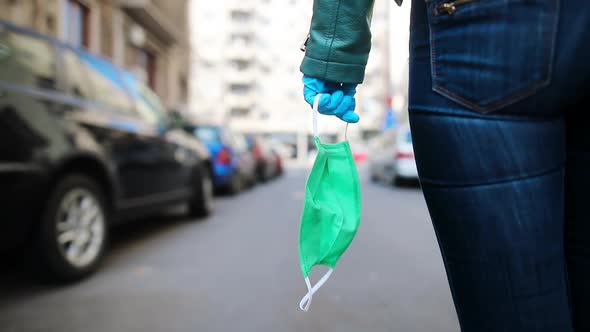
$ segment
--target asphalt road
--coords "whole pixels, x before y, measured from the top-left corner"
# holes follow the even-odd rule
[[[0,271],[0,331],[111,332],[141,331],[242,332],[348,331],[457,332],[459,328],[435,238],[420,190],[415,187],[396,189],[363,180],[363,218],[357,237],[338,265],[331,279],[314,297],[309,313],[301,312],[297,306],[306,286],[300,274],[297,249],[299,220],[306,172],[292,169],[279,180],[255,188],[239,196],[219,198],[216,214],[207,220],[195,221],[172,216],[144,220],[116,229],[110,250],[99,273],[93,277],[74,285],[58,287],[39,284],[16,264],[5,265]],[[321,272],[311,274],[316,278]]]

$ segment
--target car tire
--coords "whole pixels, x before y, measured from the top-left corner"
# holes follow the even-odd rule
[[[376,183],[380,180],[379,179],[376,174],[371,174],[370,178],[371,182]]]
[[[199,218],[207,217],[213,213],[214,209],[214,186],[212,173],[207,166],[201,168],[198,181],[194,189],[195,191],[189,205],[190,217],[201,217]]]
[[[266,165],[265,170],[265,182],[271,181],[273,179],[274,175],[274,170],[273,170],[271,165]]]
[[[267,166],[264,162],[260,167],[260,169],[258,173],[258,181],[262,183],[264,183],[268,181],[269,179],[268,172],[268,164]]]
[[[243,183],[244,181],[239,173],[235,172],[233,175],[228,186],[227,190],[229,195],[235,195],[241,192],[243,188]]]
[[[93,273],[98,267],[103,257],[108,242],[108,228],[110,215],[107,206],[103,190],[95,181],[86,175],[74,174],[62,177],[56,184],[50,194],[41,217],[41,222],[36,237],[34,255],[36,259],[37,268],[41,269],[44,276],[54,281],[69,282],[81,279]]]

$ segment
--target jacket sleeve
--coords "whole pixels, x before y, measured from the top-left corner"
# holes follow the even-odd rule
[[[371,45],[370,22],[373,8],[374,0],[314,0],[313,13],[309,36],[305,46],[305,55],[300,68],[305,75],[328,81],[343,83],[362,83]]]

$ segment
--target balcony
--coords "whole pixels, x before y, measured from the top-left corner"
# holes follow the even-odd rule
[[[179,43],[183,44],[187,41],[186,26],[186,1],[169,1],[165,5],[163,1],[147,0],[119,0],[120,5],[126,13],[138,23],[153,34],[166,45],[170,45]]]
[[[246,12],[254,12],[256,7],[256,2],[251,0],[238,0],[240,1],[236,1],[230,5],[231,9],[234,10],[238,10]]]
[[[250,61],[234,61],[227,66],[224,72],[224,79],[227,83],[232,84],[253,84],[256,80],[256,71],[254,67]]]
[[[229,108],[235,108],[250,109],[254,107],[256,102],[254,94],[241,95],[233,94],[228,92],[224,97],[224,104]]]
[[[237,43],[238,44],[233,44],[228,47],[225,53],[227,59],[232,60],[238,60],[253,61],[255,57],[255,52],[254,47],[245,44],[241,44]]]
[[[230,22],[229,29],[230,32],[233,33],[242,34],[246,35],[253,36],[256,34],[256,26],[255,22],[239,22],[233,21],[235,22]]]
[[[254,72],[254,71],[243,72],[245,73],[239,72],[231,71],[224,77],[226,82],[230,84],[251,84],[255,82],[256,80],[256,76]]]

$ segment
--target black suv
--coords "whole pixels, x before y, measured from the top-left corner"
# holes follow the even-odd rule
[[[168,121],[158,98],[144,85],[106,60],[63,44],[58,41],[0,21],[0,226],[0,248],[25,248],[49,275],[64,280],[78,279],[94,271],[103,254],[110,226],[115,223],[155,212],[173,204],[188,202],[190,213],[195,216],[207,216],[212,210],[212,167],[207,149],[196,139]]]

